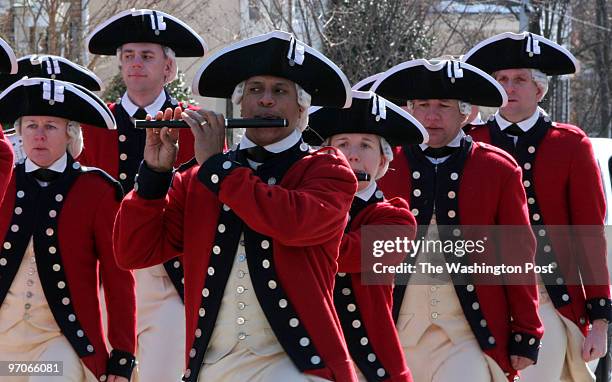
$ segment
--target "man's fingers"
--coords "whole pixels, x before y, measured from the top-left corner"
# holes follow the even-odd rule
[[[166,108],[163,114],[163,120],[171,120],[173,116],[173,110],[170,108]]]
[[[178,106],[174,109],[173,114],[173,119],[176,120],[177,120],[181,119],[181,115],[183,110],[182,109],[180,106]]]
[[[162,111],[158,111],[155,116],[155,119],[158,120],[162,120],[164,116],[164,115]]]

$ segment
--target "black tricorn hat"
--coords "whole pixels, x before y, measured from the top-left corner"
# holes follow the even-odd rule
[[[410,114],[398,106],[370,91],[366,92],[352,90],[352,105],[345,109],[329,107],[311,107],[309,111],[309,124],[303,135],[304,140],[310,144],[320,146],[325,139],[338,134],[349,133],[374,134],[385,138],[391,146],[407,144],[418,144],[426,142],[429,136],[425,128]]]
[[[4,40],[0,38],[0,73],[4,73],[15,74],[17,71],[17,60],[14,52],[10,46]]]
[[[480,42],[466,53],[461,60],[490,73],[505,69],[530,68],[537,69],[548,75],[559,75],[576,73],[579,69],[579,63],[572,53],[556,43],[539,35],[526,32],[520,34],[505,32],[489,38]]]
[[[474,105],[496,107],[506,106],[507,95],[502,86],[488,74],[473,66],[460,61],[452,60],[429,61],[424,59],[417,59],[398,64],[385,72],[379,77],[370,90],[390,99],[405,101],[419,99],[454,99],[468,102]]]
[[[195,76],[192,85],[193,93],[208,97],[223,98],[231,98],[236,85],[254,76],[261,75],[267,75],[285,78],[298,84],[312,96],[311,105],[316,106],[349,107],[351,100],[349,83],[344,73],[331,61],[321,53],[313,48],[294,38],[292,34],[281,31],[274,31],[269,33],[261,35],[231,44],[205,60]]]
[[[118,48],[127,43],[154,43],[171,48],[175,53],[177,57],[203,57],[207,48],[204,39],[185,23],[175,17],[163,12],[149,9],[131,9],[116,14],[95,28],[87,38],[87,47],[91,53],[102,55],[115,55]]]
[[[31,115],[38,116],[51,116],[63,118],[85,124],[111,129],[116,129],[116,122],[111,112],[102,100],[90,91],[76,84],[45,78],[24,78],[12,84],[0,94],[0,120],[12,122],[23,116]]]
[[[102,81],[90,70],[63,57],[51,55],[29,55],[17,59],[18,69],[17,74],[0,74],[0,89],[4,89],[11,84],[24,77],[32,77],[56,79],[62,81],[76,83],[92,91],[98,91],[102,89]]]

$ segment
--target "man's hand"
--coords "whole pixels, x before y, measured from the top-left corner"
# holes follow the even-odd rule
[[[223,151],[225,140],[225,123],[223,115],[201,109],[197,110],[185,110],[181,116],[191,128],[194,138],[194,149],[196,160],[200,165],[212,156]]]
[[[129,380],[127,378],[119,376],[113,375],[109,375],[107,381],[108,382],[129,382]]]
[[[585,339],[582,351],[582,356],[584,361],[587,362],[603,357],[607,351],[607,335],[608,323],[604,320],[595,320],[592,325],[591,329],[588,333]]]
[[[176,160],[178,152],[178,143],[179,131],[176,129],[171,129],[164,127],[160,129],[146,129],[146,142],[144,152],[144,159],[150,169],[159,172],[166,172],[171,171]],[[174,110],[167,108],[164,112],[158,111],[155,120],[174,120],[179,119],[182,112],[182,108],[178,107]],[[146,120],[152,120],[151,116],[147,115]]]
[[[534,362],[534,361],[528,358],[520,356],[515,355],[511,355],[510,358],[513,369],[518,370],[522,370],[535,363]]]

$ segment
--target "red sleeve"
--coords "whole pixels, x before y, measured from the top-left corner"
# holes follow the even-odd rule
[[[529,216],[525,192],[521,181],[523,173],[519,167],[515,167],[514,171],[508,176],[503,187],[498,209],[497,225],[506,226],[515,226],[508,229],[517,230],[510,235],[502,235],[500,251],[501,258],[504,264],[518,264],[533,263],[535,259],[536,241],[529,224]],[[540,338],[543,334],[543,326],[538,315],[538,297],[537,280],[535,274],[531,273],[529,277],[524,275],[520,286],[516,282],[506,281],[506,292],[508,296],[510,313],[514,320],[510,324],[513,332],[528,333]],[[512,243],[503,241],[512,239]],[[517,252],[516,248],[524,248]]]
[[[581,140],[575,152],[570,166],[569,191],[569,205],[570,223],[573,227],[577,240],[574,241],[580,269],[584,282],[584,287],[587,300],[605,298],[610,298],[609,279],[607,264],[607,256],[606,241],[604,231],[604,223],[606,206],[604,193],[599,171],[589,139],[585,136]]]
[[[161,264],[177,256],[182,256],[183,248],[183,221],[184,201],[186,193],[186,178],[190,172],[182,174],[175,174],[170,190],[166,196],[160,199],[148,200],[138,195],[136,191],[132,191],[122,200],[115,223],[113,240],[115,249],[115,256],[120,267],[127,269],[139,269]]]
[[[287,246],[310,246],[327,242],[337,236],[338,226],[345,227],[348,210],[357,187],[356,180],[350,167],[343,157],[333,154],[315,153],[309,160],[301,176],[301,181],[295,189],[286,188],[281,185],[269,185],[253,174],[252,169],[243,167],[235,169],[225,177],[220,185],[219,200],[230,206],[233,210],[250,228],[264,235],[269,236]]]
[[[403,199],[395,198],[387,202],[378,203],[360,213],[354,220],[359,222],[360,226],[343,235],[339,251],[338,266],[338,272],[349,273],[362,273],[361,250],[361,228],[368,225],[387,226],[404,226],[411,227],[409,239],[414,239],[415,234],[416,222],[414,217],[408,209],[408,205]],[[386,265],[401,264],[402,258],[395,256],[383,256],[375,261]],[[372,259],[372,264],[364,264],[364,269],[371,269],[375,259],[369,255],[368,259]],[[360,215],[367,215],[364,219],[360,219]]]
[[[108,338],[113,349],[129,353],[134,355],[136,351],[136,306],[135,281],[133,272],[119,269],[114,257],[112,245],[112,227],[119,204],[115,198],[115,190],[111,186],[99,201],[95,216],[94,229],[96,251],[100,262],[100,272],[105,294],[106,303],[108,314]]]
[[[13,153],[11,145],[5,138],[0,125],[0,201],[2,200],[7,187],[10,180],[13,166]]]

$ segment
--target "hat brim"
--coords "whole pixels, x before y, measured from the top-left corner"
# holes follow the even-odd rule
[[[118,13],[95,28],[86,39],[86,45],[91,53],[102,55],[115,55],[118,48],[128,43],[153,43],[169,47],[174,51],[177,57],[203,57],[207,49],[206,43],[192,28],[180,20],[164,12],[146,9],[131,9]],[[152,29],[155,16],[163,17],[164,29]]]
[[[409,113],[393,103],[371,92],[353,91],[351,107],[345,109],[326,107],[314,107],[309,110],[309,122],[308,129],[302,134],[305,141],[314,145],[320,145],[326,139],[338,134],[356,133],[361,134],[373,134],[385,138],[391,146],[426,143],[430,137],[427,130]],[[385,108],[384,119],[379,111],[373,112],[382,104]]]
[[[16,74],[18,69],[17,60],[15,54],[10,45],[0,38],[0,73]]]
[[[275,31],[234,43],[222,49],[206,60],[199,69],[194,78],[192,85],[193,93],[203,96],[218,98],[231,98],[236,85],[254,76],[267,75],[285,78],[298,84],[311,95],[311,105],[324,106],[346,107],[350,106],[350,86],[348,80],[342,71],[326,57],[316,50],[298,41],[299,45],[303,48],[303,62],[291,61],[287,56],[293,42],[292,35],[281,31]]]
[[[107,106],[93,93],[81,86],[61,81],[42,78],[24,78],[12,84],[0,94],[0,120],[12,122],[21,117],[29,115],[44,116],[52,116],[66,119],[84,124],[111,129],[116,129],[116,121]],[[63,101],[43,99],[43,87],[45,83],[63,87]]]
[[[525,32],[520,34],[505,32],[482,41],[472,48],[463,56],[462,60],[487,72],[492,73],[499,70],[509,69],[530,68],[537,69],[548,75],[559,75],[575,73],[579,71],[579,63],[573,54],[563,47],[552,41],[541,36]],[[534,53],[533,42],[537,42],[539,53]]]
[[[358,82],[352,86],[352,90],[363,91],[369,91],[372,86],[376,81],[383,73],[384,72],[380,72],[380,73],[375,74],[365,78]]]
[[[423,59],[418,59],[405,62],[395,66],[382,74],[370,89],[375,92],[394,101],[404,102],[417,99],[454,99],[468,102],[474,105],[494,107],[503,107],[507,102],[507,95],[502,86],[493,78],[478,68],[462,62],[445,60],[433,62]]]

